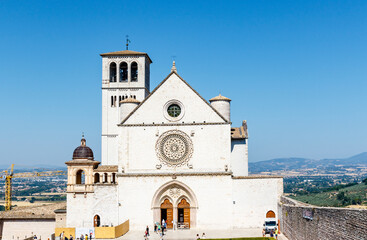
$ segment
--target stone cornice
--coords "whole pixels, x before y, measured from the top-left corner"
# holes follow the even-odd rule
[[[148,89],[144,87],[117,87],[113,86],[105,87],[107,86],[102,86],[101,89],[114,90],[122,89],[131,90],[136,90],[143,89],[148,91]]]
[[[119,173],[118,172],[117,177],[170,177],[187,176],[221,176],[219,175],[226,176],[231,176],[233,173],[230,171],[227,172],[223,171],[220,171],[216,172],[169,172],[149,173]]]
[[[264,179],[279,178],[283,178],[282,176],[278,176],[274,175],[275,176],[269,175],[251,175],[249,176],[233,176],[232,179]]]
[[[118,124],[118,126],[125,127],[136,127],[157,126],[191,126],[208,125],[229,125],[232,123],[230,122],[220,122],[208,123],[202,122],[204,123],[160,123],[138,124]]]

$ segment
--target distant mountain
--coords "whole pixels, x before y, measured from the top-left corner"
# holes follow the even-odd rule
[[[68,168],[65,166],[61,166],[44,164],[34,165],[29,165],[15,164],[14,169],[15,172],[34,171],[42,171],[61,170],[65,170]],[[3,164],[1,165],[0,166],[0,171],[10,169],[11,165],[12,164],[7,165]]]
[[[335,167],[336,165],[340,165],[345,167],[350,166],[367,166],[367,152],[364,152],[357,155],[348,158],[332,159],[321,159],[319,160],[303,158],[279,158],[268,160],[256,162],[249,162],[249,173],[255,173],[271,171],[279,171],[283,170],[287,171],[291,170],[315,168],[324,168]]]

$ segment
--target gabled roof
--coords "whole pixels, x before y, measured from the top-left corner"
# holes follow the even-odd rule
[[[138,109],[163,85],[170,77],[170,76],[174,74],[181,80],[195,93],[214,111],[215,112],[226,122],[228,122],[221,114],[206,101],[202,96],[185,81],[176,71],[171,71],[171,73],[154,89],[138,106],[124,119],[122,121],[119,125],[121,125],[127,121],[137,110]]]
[[[147,53],[134,51],[128,50],[124,50],[122,51],[117,51],[113,52],[105,53],[100,54],[100,56],[104,57],[105,56],[117,56],[132,55],[136,55],[140,56],[138,55],[146,56],[150,61],[152,64],[152,61],[148,55]]]

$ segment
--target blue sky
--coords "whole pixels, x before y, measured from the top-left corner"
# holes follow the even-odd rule
[[[0,81],[1,133],[0,138],[1,164],[44,164],[61,165],[71,158],[74,148],[80,144],[81,132],[85,132],[88,144],[94,151],[96,158],[100,161],[101,107],[101,53],[125,49],[125,34],[131,37],[130,49],[147,52],[153,60],[151,67],[151,86],[154,87],[168,75],[174,55],[179,74],[193,86],[204,98],[209,99],[219,93],[232,99],[232,120],[234,126],[239,126],[244,118],[249,122],[249,152],[250,162],[280,157],[331,158],[350,156],[367,150],[367,13],[367,1],[64,1],[32,1],[0,0]]]

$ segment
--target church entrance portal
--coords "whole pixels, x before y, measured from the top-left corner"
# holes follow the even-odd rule
[[[161,205],[161,222],[159,223],[162,223],[163,218],[167,224],[167,228],[172,228],[173,224],[172,222],[173,220],[173,206],[171,202],[167,199],[165,199],[163,203]]]
[[[171,181],[166,183],[159,188],[154,195],[152,201],[153,221],[156,222],[162,223],[163,218],[167,224],[167,228],[196,228],[196,220],[198,205],[196,197],[194,193],[188,186],[183,183],[176,180]]]

